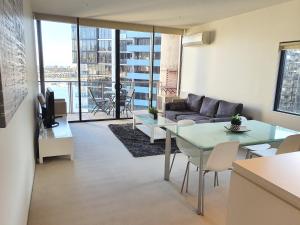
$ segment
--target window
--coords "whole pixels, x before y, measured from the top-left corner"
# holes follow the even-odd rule
[[[300,115],[300,42],[297,43],[294,42],[281,46],[281,56],[278,77],[276,95],[275,101],[275,105],[274,109],[277,111]]]

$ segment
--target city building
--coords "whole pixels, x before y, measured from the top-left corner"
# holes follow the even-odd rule
[[[80,52],[81,74],[81,81],[86,82],[84,92],[88,95],[88,88],[92,88],[97,89],[96,93],[102,97],[106,90],[110,87],[114,89],[115,76],[113,69],[115,53],[114,48],[115,34],[113,29],[88,27],[80,26]],[[151,61],[151,45],[152,33],[146,32],[129,31],[121,30],[120,33],[120,74],[122,86],[125,90],[127,86],[134,86],[135,91],[134,100],[134,109],[145,109],[150,105],[149,101],[151,73],[150,67]],[[157,86],[160,80],[160,65],[161,43],[161,35],[156,33],[154,40],[154,52],[153,81],[153,97],[152,106],[156,107],[157,90]],[[72,24],[72,39],[73,63],[77,63],[77,43],[76,26]],[[86,104],[88,109],[92,109],[93,103],[91,99],[86,98]]]

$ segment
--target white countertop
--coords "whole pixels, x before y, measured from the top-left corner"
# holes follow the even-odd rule
[[[264,157],[256,158],[248,160],[239,160],[234,162],[233,165],[234,171],[252,182],[260,186],[264,189],[268,191],[297,208],[300,209],[300,152],[293,152],[295,153],[290,153],[278,155],[270,157]]]

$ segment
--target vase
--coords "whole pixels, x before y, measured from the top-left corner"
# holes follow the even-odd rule
[[[240,125],[231,124],[230,130],[235,131],[239,131],[240,127]]]
[[[154,115],[153,113],[153,119],[156,120],[157,120],[158,115],[157,114],[156,112]]]

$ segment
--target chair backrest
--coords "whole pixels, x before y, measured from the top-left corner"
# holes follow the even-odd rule
[[[291,152],[300,151],[300,134],[295,134],[297,135],[292,135],[287,137],[279,146],[277,151],[276,154],[280,154],[287,153]]]
[[[176,137],[176,142],[177,146],[182,153],[189,157],[199,157],[200,153],[199,149],[193,145],[179,137]],[[180,120],[177,123],[178,128],[186,126],[191,126],[195,124],[195,121],[191,120]]]
[[[232,163],[236,158],[238,152],[239,146],[239,142],[233,141],[234,142],[229,142],[221,143],[215,146],[210,155],[208,159],[206,164],[206,168],[207,170],[218,171],[222,171],[227,170],[232,167]]]
[[[93,92],[89,86],[88,90],[93,100],[95,100],[95,96],[94,96]]]
[[[132,88],[128,90],[127,93],[127,97],[131,99],[133,97],[134,93],[135,90]]]

